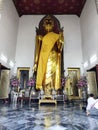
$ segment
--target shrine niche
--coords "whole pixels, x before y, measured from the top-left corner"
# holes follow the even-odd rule
[[[65,84],[66,93],[69,97],[72,96],[72,98],[77,97],[81,97],[79,96],[80,94],[80,93],[76,84],[77,84],[77,83],[80,78],[80,68],[68,68],[68,77],[66,79],[66,86]]]
[[[45,96],[48,97],[51,95],[53,90],[57,91],[60,89],[62,89],[61,82],[61,75],[64,75],[64,69],[63,52],[63,47],[64,41],[63,32],[63,28],[60,27],[60,23],[58,19],[55,16],[51,15],[46,15],[39,23],[38,29],[37,27],[36,30],[36,38],[35,55],[34,65],[33,69],[34,75],[36,78],[36,89],[38,90],[42,90],[43,88]]]
[[[86,75],[87,77],[88,86],[89,90],[88,88],[88,94],[93,93],[97,98],[98,92],[98,64],[96,64],[96,65],[88,70],[87,71]]]
[[[17,70],[17,76],[20,82],[20,88],[22,89],[26,89],[27,87],[27,83],[29,79],[29,73],[30,67],[18,67]]]

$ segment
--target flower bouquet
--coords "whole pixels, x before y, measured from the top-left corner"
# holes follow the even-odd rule
[[[63,75],[61,78],[61,84],[63,88],[65,85],[66,79]]]
[[[86,76],[81,77],[78,81],[77,86],[78,87],[80,92],[80,96],[83,100],[84,101],[88,100],[87,99],[87,81]]]
[[[87,87],[87,81],[86,76],[84,76],[80,78],[77,83],[77,87],[80,88]]]
[[[12,76],[11,80],[10,78],[10,83],[11,87],[18,87],[19,83],[19,78],[18,80],[17,76]]]
[[[30,87],[34,87],[35,85],[35,78],[31,77],[27,83],[27,86]]]

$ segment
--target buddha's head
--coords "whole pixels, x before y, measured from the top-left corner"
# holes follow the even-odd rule
[[[44,21],[43,26],[47,32],[48,32],[52,31],[54,26],[54,22],[52,18],[50,17],[52,16],[47,16]]]

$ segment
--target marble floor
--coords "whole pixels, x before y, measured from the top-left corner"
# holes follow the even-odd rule
[[[70,105],[64,104],[58,104],[57,106],[48,104],[47,105],[45,104],[40,106],[37,104],[31,104],[30,106],[27,104],[23,105],[17,104],[18,105],[12,104],[1,104],[0,107],[0,130],[98,130],[98,118],[97,116],[95,117],[86,116],[86,112],[81,109],[81,105],[82,104],[78,103],[73,106],[71,103]]]

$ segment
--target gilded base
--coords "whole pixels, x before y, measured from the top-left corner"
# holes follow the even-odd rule
[[[51,103],[54,103],[56,106],[57,102],[58,101],[51,99],[40,99],[39,101],[39,105],[42,103],[49,103],[47,104]]]

